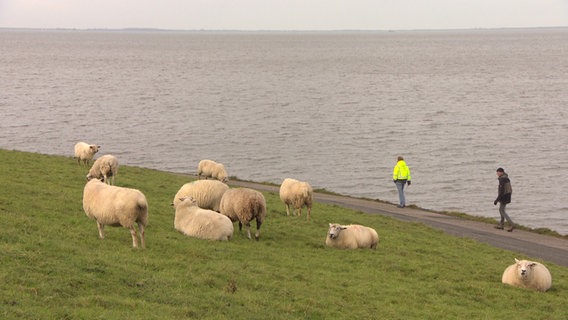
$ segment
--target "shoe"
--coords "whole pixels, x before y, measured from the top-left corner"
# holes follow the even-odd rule
[[[503,230],[505,228],[501,225],[496,225],[495,228],[501,230]]]
[[[402,205],[397,205],[398,208],[403,208],[406,206]]]
[[[511,232],[515,229],[514,226],[512,226],[506,231]]]

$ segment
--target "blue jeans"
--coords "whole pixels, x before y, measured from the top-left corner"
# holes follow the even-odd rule
[[[406,181],[400,180],[395,181],[399,196],[399,200],[400,206],[405,206],[404,185],[405,187]]]

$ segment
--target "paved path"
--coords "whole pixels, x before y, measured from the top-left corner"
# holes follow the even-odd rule
[[[533,259],[540,259],[552,262],[562,266],[568,267],[568,240],[520,230],[515,230],[511,232],[495,229],[493,225],[445,215],[412,208],[398,208],[393,205],[371,200],[319,193],[314,193],[314,200],[321,203],[334,204],[370,214],[379,214],[389,216],[399,220],[422,223],[455,236],[469,238],[501,248],[521,253]],[[230,186],[247,187],[262,191],[278,193],[280,188],[276,186],[240,181],[229,181]]]

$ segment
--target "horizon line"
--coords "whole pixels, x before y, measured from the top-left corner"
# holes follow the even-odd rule
[[[568,26],[539,26],[537,27],[483,27],[461,28],[429,28],[422,29],[418,28],[414,29],[328,29],[324,30],[314,29],[178,29],[156,28],[136,27],[114,28],[82,28],[64,27],[60,28],[24,27],[0,27],[0,30],[15,30],[64,31],[136,31],[159,32],[209,32],[213,33],[217,32],[252,33],[257,32],[272,33],[292,33],[296,32],[301,33],[305,33],[310,32],[315,33],[338,32],[406,32],[429,31],[467,31],[490,30],[510,30],[543,29],[568,29]]]

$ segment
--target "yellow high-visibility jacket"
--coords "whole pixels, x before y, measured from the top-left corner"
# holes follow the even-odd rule
[[[404,160],[399,160],[393,170],[393,180],[403,180],[410,181],[411,179],[411,175],[409,167],[407,165]]]

